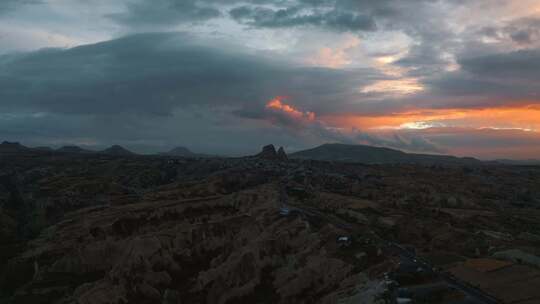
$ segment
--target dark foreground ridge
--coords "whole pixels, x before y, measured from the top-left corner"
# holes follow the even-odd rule
[[[0,303],[362,303],[371,304],[394,303],[507,303],[530,304],[540,302],[540,261],[540,167],[477,163],[464,165],[432,165],[410,164],[374,165],[294,159],[287,159],[284,150],[267,145],[257,156],[238,158],[207,158],[168,156],[113,155],[102,153],[65,153],[32,149],[10,143],[1,145],[0,172]]]

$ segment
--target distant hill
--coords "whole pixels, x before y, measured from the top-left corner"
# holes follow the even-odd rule
[[[203,158],[209,158],[218,157],[218,155],[200,153],[194,152],[189,149],[185,147],[179,146],[167,152],[164,152],[158,153],[158,155],[174,157],[184,157]]]
[[[24,146],[17,142],[11,142],[5,141],[0,144],[0,153],[12,153],[23,152],[31,150],[30,148]]]
[[[38,147],[34,147],[33,149],[37,151],[48,152],[52,152],[56,151],[52,148],[47,146],[40,146]]]
[[[441,164],[456,165],[479,164],[483,162],[473,158],[460,158],[452,156],[440,155],[418,154],[406,153],[402,151],[386,148],[361,145],[333,144],[322,144],[324,145],[290,154],[289,157],[293,159],[306,159],[330,161],[358,162],[368,164]]]
[[[198,155],[187,148],[183,147],[177,147],[167,152],[161,153],[159,154],[164,155],[170,156],[187,157],[194,157]]]
[[[540,165],[540,160],[532,159],[520,160],[502,159],[498,159],[494,161],[502,164],[512,165],[523,166],[528,166],[533,165],[531,166],[536,166]]]
[[[96,153],[93,151],[84,149],[80,147],[76,146],[64,146],[56,150],[57,152],[68,153]]]
[[[117,156],[131,156],[136,155],[136,154],[118,145],[114,145],[110,147],[100,152],[100,153],[105,154]]]

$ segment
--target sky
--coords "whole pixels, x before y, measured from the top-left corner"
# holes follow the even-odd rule
[[[0,5],[0,139],[36,146],[76,145],[97,149],[117,143],[140,153],[165,151],[177,146],[185,146],[196,152],[229,155],[253,154],[269,142],[293,152],[325,143],[364,144],[394,148],[412,152],[471,156],[483,159],[540,159],[540,0],[116,0],[1,0]]]

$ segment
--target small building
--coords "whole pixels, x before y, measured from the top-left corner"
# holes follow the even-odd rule
[[[348,247],[352,244],[352,240],[350,236],[340,236],[337,238],[337,242],[340,247]]]

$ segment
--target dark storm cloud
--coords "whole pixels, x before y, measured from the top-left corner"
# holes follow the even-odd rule
[[[4,14],[16,9],[21,6],[32,4],[39,4],[43,2],[40,0],[3,0],[1,1],[0,2],[0,15]]]
[[[302,130],[291,132],[293,121],[277,118],[272,128],[268,128],[267,117],[261,111],[268,100],[278,95],[287,95],[299,108],[320,113],[344,110],[339,106],[356,98],[359,88],[383,77],[373,70],[365,69],[346,71],[331,69],[301,67],[263,57],[244,54],[239,50],[223,45],[218,49],[185,34],[157,34],[139,34],[105,42],[68,49],[47,49],[29,53],[5,55],[0,57],[0,124],[0,137],[11,140],[24,139],[29,142],[39,144],[71,143],[102,146],[116,142],[131,147],[169,147],[176,142],[189,143],[197,150],[227,153],[238,153],[269,142],[278,142],[297,149],[325,141],[345,140],[340,134],[310,123]],[[301,137],[307,133],[307,140]]]
[[[349,31],[353,32],[372,31],[377,29],[402,30],[411,34],[428,33],[437,35],[441,26],[437,25],[441,20],[436,19],[434,6],[439,3],[458,5],[463,4],[459,1],[413,0],[396,1],[388,0],[369,1],[365,0],[292,0],[288,1],[267,1],[275,5],[257,5],[253,2],[233,8],[229,12],[232,18],[241,23],[255,27],[270,28],[281,27],[312,26],[339,31]]]
[[[5,115],[0,115],[0,137],[12,140],[24,139],[37,143],[72,143],[101,146],[118,143],[131,147],[167,147],[181,138],[181,142],[195,143],[196,150],[234,153],[270,142],[279,142],[292,147],[302,148],[323,142],[358,142],[358,139],[310,118],[308,110],[320,114],[356,110],[362,108],[360,88],[385,77],[370,69],[345,70],[300,67],[259,56],[248,55],[229,47],[215,48],[188,35],[168,33],[164,34],[139,34],[105,42],[68,49],[47,49],[25,54],[13,54],[0,57],[0,108]],[[265,105],[268,100],[282,94],[304,114],[301,120],[278,112],[268,112]],[[422,139],[393,139],[379,140],[378,145],[426,152],[429,148]]]
[[[229,11],[229,15],[239,23],[255,28],[290,28],[304,26],[340,32],[350,32],[359,34],[376,31],[397,31],[402,32],[414,40],[408,53],[395,64],[408,68],[410,77],[426,76],[441,73],[450,62],[446,55],[456,49],[459,44],[459,39],[446,22],[446,15],[447,11],[475,1],[429,0],[406,0],[402,1],[382,0],[377,1],[359,0],[292,0],[288,1],[273,1],[274,5],[256,5],[252,2],[248,4],[235,7]]]
[[[146,115],[168,115],[176,108],[194,105],[205,106],[243,106],[255,103],[261,104],[278,95],[288,95],[313,110],[324,110],[327,102],[349,97],[355,93],[353,89],[369,83],[381,76],[369,69],[359,71],[342,71],[320,68],[304,68],[259,57],[250,56],[237,51],[211,48],[186,34],[140,34],[105,42],[68,49],[47,49],[26,54],[0,56],[0,100],[2,109],[23,109],[37,111],[64,113],[114,113],[123,112],[142,113]]]
[[[114,20],[122,24],[130,26],[136,26],[180,24],[186,22],[195,22],[208,20],[222,15],[217,8],[204,3],[200,4],[201,1],[183,0],[159,0],[147,1],[133,0],[127,3],[127,10],[122,13],[113,14],[109,16]]]
[[[511,38],[516,42],[522,44],[528,44],[532,42],[532,36],[530,31],[523,30],[519,30],[510,34]]]
[[[443,51],[435,44],[429,43],[429,40],[421,40],[422,42],[412,46],[411,47],[407,55],[395,62],[396,65],[407,68],[407,75],[415,77],[424,77],[438,74],[445,71],[444,70],[449,61],[443,57]]]
[[[503,22],[493,26],[486,26],[459,36],[438,25],[426,27],[427,21],[417,23],[417,43],[411,47],[407,55],[395,63],[409,69],[408,75],[420,78],[427,90],[421,93],[410,103],[422,107],[444,108],[461,107],[470,108],[509,105],[522,102],[538,103],[540,74],[540,52],[535,45],[540,39],[540,18],[522,18]],[[448,54],[452,54],[459,69],[450,71],[447,70],[448,65],[453,63],[449,60]],[[503,44],[507,46],[517,45],[526,49],[516,50],[512,48],[498,48]],[[414,31],[410,31],[410,36],[415,37]],[[489,38],[488,42],[484,42],[482,38]]]
[[[501,80],[521,80],[527,82],[533,82],[537,84],[540,79],[540,50],[536,49],[530,50],[522,50],[506,53],[502,53],[483,56],[470,58],[463,58],[459,60],[462,69],[479,77],[488,78],[493,78]]]
[[[515,20],[511,20],[511,21],[499,26],[486,26],[480,29],[477,34],[483,36],[502,41],[509,40],[519,45],[525,46],[530,45],[540,40],[540,18],[528,17],[530,18],[522,18]]]
[[[175,25],[186,23],[194,23],[207,21],[222,16],[222,10],[224,6],[241,3],[243,4],[247,3],[256,5],[281,3],[286,1],[258,0],[154,0],[150,1],[142,0],[128,0],[125,4],[125,11],[108,15],[109,18],[118,23],[131,28],[146,27],[155,27]]]
[[[300,6],[281,9],[273,9],[258,7],[242,6],[232,9],[230,12],[231,17],[239,22],[250,26],[259,27],[278,28],[302,26],[316,26],[339,31],[372,31],[376,29],[376,25],[374,20],[371,16],[354,13],[335,10],[328,12],[304,12]]]
[[[64,9],[62,1],[45,1],[50,11],[21,9],[7,17],[9,28],[12,16],[26,18],[34,29],[20,31],[31,39],[51,39],[51,33],[62,32],[58,45],[86,43],[107,37],[116,30],[123,33],[166,30],[180,24],[194,34],[141,34],[68,49],[51,49],[0,56],[0,137],[12,140],[31,139],[36,142],[60,141],[115,143],[145,146],[191,143],[200,144],[194,150],[207,151],[214,149],[246,149],[271,142],[302,148],[325,141],[369,144],[416,151],[440,152],[440,146],[453,147],[439,139],[404,134],[400,129],[395,136],[381,136],[358,130],[351,133],[326,125],[323,120],[299,119],[280,112],[267,112],[265,103],[276,96],[286,96],[292,105],[304,114],[312,110],[319,117],[359,116],[364,117],[428,110],[510,106],[515,102],[539,103],[540,55],[538,50],[540,21],[536,18],[471,22],[472,28],[457,31],[453,18],[461,5],[490,0],[213,0],[124,0],[104,5],[94,13],[101,18],[105,14],[113,30],[88,41],[93,31],[77,32],[73,15],[79,14],[81,7],[88,9],[86,1],[73,1],[86,6],[65,6],[68,18],[60,18]],[[352,63],[335,69],[305,67],[308,57],[323,47],[333,56]],[[355,66],[369,66],[370,60],[389,55],[401,57],[384,67],[401,68],[398,76],[368,69],[351,69]],[[340,36],[335,33],[346,32],[362,36],[360,47],[345,51],[339,50]],[[16,10],[21,4],[40,3],[32,0],[2,0],[0,4],[0,14]],[[234,36],[231,40],[239,46],[208,40],[208,36],[217,37]],[[400,91],[399,86],[407,86],[409,79],[412,84],[421,83],[424,90]],[[251,29],[281,29],[277,32],[252,30],[242,33],[234,21]],[[385,79],[379,90],[361,90],[366,86]],[[57,17],[57,27],[47,28],[49,22]],[[285,33],[292,41],[276,37],[276,33]],[[254,55],[247,45],[259,47],[259,53]],[[309,37],[304,45],[302,39],[304,34]],[[31,44],[34,49],[45,44]],[[313,39],[319,33],[322,40]]]
[[[432,107],[479,107],[503,105],[510,105],[514,102],[520,103],[526,100],[533,103],[537,103],[540,92],[538,85],[540,81],[540,50],[521,50],[512,52],[492,54],[472,57],[468,57],[464,54],[457,60],[462,69],[456,71],[443,73],[439,76],[429,78],[424,80],[424,84],[429,88],[428,95],[424,98],[438,100],[439,104]]]
[[[314,26],[339,31],[371,31],[376,29],[376,17],[398,19],[404,9],[410,6],[414,7],[429,1],[409,0],[405,4],[399,4],[394,1],[383,0],[379,1],[353,0],[234,0],[158,0],[152,1],[128,0],[125,12],[109,15],[114,20],[129,27],[171,25],[192,22],[204,21],[221,16],[223,11],[229,10],[230,16],[238,22],[255,27],[281,28],[303,26]]]

